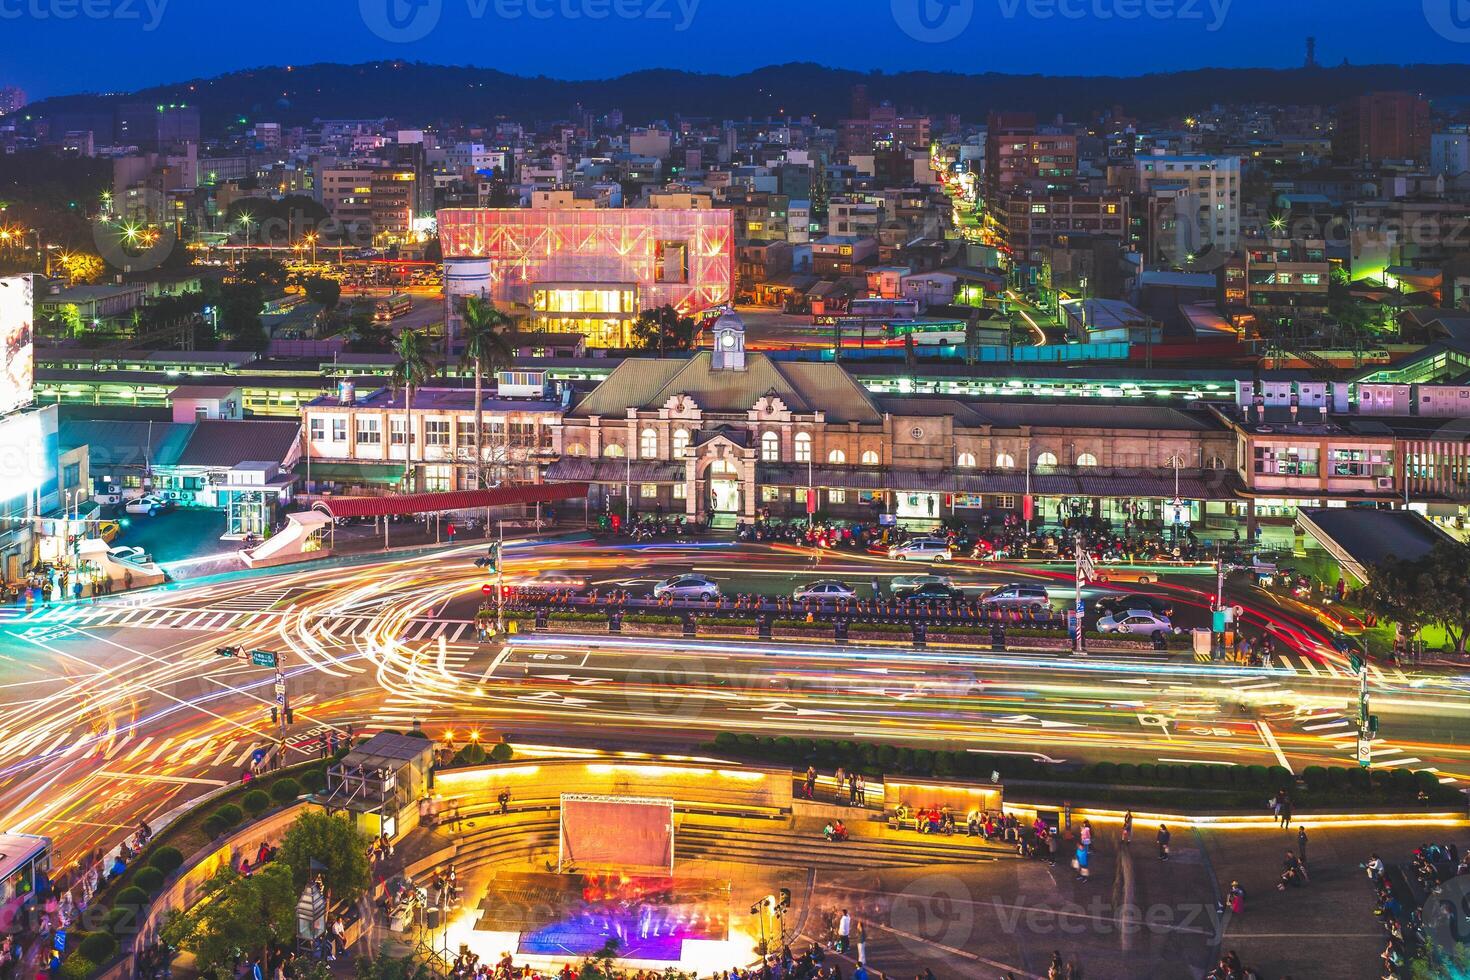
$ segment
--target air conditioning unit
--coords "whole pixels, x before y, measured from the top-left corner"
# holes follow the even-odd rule
[[[1394,489],[1394,481],[1392,477],[1379,477],[1377,480],[1377,488],[1380,490],[1390,490]]]

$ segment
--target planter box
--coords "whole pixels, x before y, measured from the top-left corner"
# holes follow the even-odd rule
[[[585,633],[592,634],[604,634],[608,632],[608,626],[606,622],[553,621],[548,621],[544,631],[554,633],[581,634]]]
[[[824,629],[802,630],[777,628],[773,627],[771,634],[773,639],[823,641],[832,642],[835,638],[835,629]]]
[[[714,638],[721,637],[731,637],[738,638],[755,637],[759,636],[759,628],[755,626],[722,626],[714,624],[701,624],[696,625],[696,636]]]
[[[988,634],[951,634],[930,632],[927,637],[927,643],[931,644],[937,644],[967,646],[982,646],[987,648],[991,647],[991,640]]]
[[[850,629],[848,635],[849,640],[876,642],[913,643],[913,631],[901,632],[889,632],[867,631]]]
[[[682,624],[667,624],[629,623],[625,621],[621,626],[621,633],[629,635],[674,636],[682,636],[684,632]]]

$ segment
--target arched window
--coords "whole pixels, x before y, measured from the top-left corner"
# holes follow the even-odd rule
[[[777,433],[768,431],[761,435],[761,459],[765,462],[778,462],[780,458],[780,438]]]
[[[1224,459],[1218,456],[1212,456],[1209,461],[1209,469],[1214,470],[1223,470],[1225,467],[1225,463]]]
[[[957,457],[957,466],[960,468],[975,468],[977,464],[976,456],[972,453],[960,453]]]
[[[623,458],[626,454],[621,444],[615,443],[608,443],[603,450],[603,456],[606,458]]]
[[[586,445],[579,443],[572,443],[566,447],[566,455],[570,457],[585,457],[587,453]]]
[[[812,458],[812,436],[806,432],[800,432],[795,436],[794,453],[795,462],[810,462]]]
[[[862,453],[861,459],[862,465],[869,466],[878,466],[880,461],[878,452],[871,450],[867,450]]]
[[[844,451],[840,449],[834,449],[829,453],[828,460],[829,464],[845,464],[846,460],[846,456]]]
[[[708,475],[712,478],[716,477],[725,478],[738,477],[739,473],[737,468],[733,462],[727,458],[719,458],[712,462],[708,470]]]
[[[672,450],[673,458],[678,459],[682,459],[687,456],[690,439],[690,434],[688,430],[682,429],[675,429],[672,435]]]
[[[1090,453],[1082,453],[1077,456],[1076,467],[1094,467],[1098,465],[1098,461],[1096,456]]]
[[[1036,465],[1038,469],[1046,469],[1055,468],[1058,463],[1058,458],[1054,453],[1048,452],[1041,452],[1036,459]]]
[[[1002,452],[996,455],[995,462],[995,466],[999,469],[1011,469],[1015,467],[1015,461],[1014,456],[1008,453]]]
[[[653,459],[658,457],[658,434],[656,430],[651,428],[645,428],[640,432],[639,447],[640,456],[645,459]]]

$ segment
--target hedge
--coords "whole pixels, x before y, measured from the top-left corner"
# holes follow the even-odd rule
[[[609,616],[604,613],[596,613],[561,611],[547,613],[548,622],[590,622],[607,623]]]
[[[228,827],[232,827],[241,823],[244,818],[244,814],[240,806],[230,803],[222,806],[214,811],[214,816],[218,817],[221,823]]]
[[[677,616],[639,613],[623,615],[621,622],[628,624],[655,625],[682,625],[683,619]]]
[[[799,770],[811,765],[827,769],[839,767],[914,776],[950,775],[988,780],[992,771],[1000,772],[1006,780],[1057,784],[1077,788],[1077,795],[1093,800],[1111,796],[1126,800],[1128,791],[1156,789],[1178,794],[1196,793],[1197,800],[1222,802],[1227,795],[1244,806],[1264,806],[1279,789],[1295,790],[1297,778],[1285,767],[1100,762],[1089,765],[1055,765],[1028,758],[902,746],[780,736],[773,738],[744,733],[720,732],[713,738],[714,750],[788,764]],[[1302,772],[1308,799],[1298,802],[1368,802],[1372,800],[1412,800],[1422,793],[1436,803],[1461,802],[1461,793],[1440,785],[1434,773],[1404,769],[1367,770],[1349,766],[1330,767],[1312,766]],[[1216,796],[1198,796],[1199,790]]]
[[[120,909],[141,911],[148,906],[151,897],[143,888],[133,885],[119,892],[114,901],[114,912]]]
[[[489,756],[490,760],[496,763],[504,763],[509,762],[513,758],[514,750],[510,743],[503,741],[495,744],[490,751]]]
[[[487,754],[483,747],[477,742],[470,742],[461,748],[454,757],[452,764],[458,766],[472,766],[484,764],[487,758]]]
[[[272,800],[281,805],[285,805],[295,801],[301,794],[301,786],[295,779],[285,778],[278,781],[271,787],[270,796]]]
[[[326,772],[320,768],[309,770],[302,775],[300,782],[304,789],[310,793],[318,793],[326,787]]]
[[[266,810],[270,808],[271,798],[269,794],[262,790],[256,789],[245,794],[241,801],[241,805],[247,814],[253,817],[257,817]]]
[[[58,977],[62,980],[86,980],[96,972],[103,963],[99,961],[94,961],[79,952],[68,957],[62,962]]]
[[[157,868],[149,866],[141,869],[133,876],[133,884],[142,889],[150,895],[156,895],[161,889],[165,879],[164,873]],[[104,957],[91,957],[96,960]]]

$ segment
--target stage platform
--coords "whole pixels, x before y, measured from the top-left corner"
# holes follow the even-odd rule
[[[610,939],[617,939],[619,958],[675,964],[685,959],[684,943],[725,942],[730,938],[731,883],[721,880],[638,876],[497,872],[488,880],[485,898],[480,903],[474,929],[477,933],[518,934],[517,954],[540,957],[582,957],[600,952]]]

